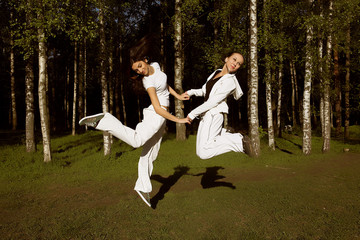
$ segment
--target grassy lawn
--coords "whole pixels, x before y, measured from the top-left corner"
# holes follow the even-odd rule
[[[195,154],[195,136],[191,135],[186,142],[177,142],[170,133],[164,137],[158,159],[154,162],[152,202],[153,208],[147,207],[133,189],[137,175],[137,162],[142,149],[134,149],[114,138],[111,156],[103,157],[102,134],[96,131],[89,131],[83,135],[54,137],[52,141],[53,158],[51,163],[46,164],[42,162],[41,145],[38,145],[38,153],[27,154],[20,137],[17,144],[9,144],[4,141],[0,148],[0,239],[340,239],[360,239],[360,127],[355,125],[351,129],[354,139],[348,143],[334,140],[331,143],[331,153],[321,154],[321,138],[314,137],[312,143],[312,155],[304,156],[301,151],[302,137],[284,134],[283,138],[276,140],[277,148],[275,152],[268,150],[265,139],[262,143],[261,155],[257,160],[238,153],[228,153],[209,160],[201,160]],[[344,153],[343,148],[350,148],[349,152]]]

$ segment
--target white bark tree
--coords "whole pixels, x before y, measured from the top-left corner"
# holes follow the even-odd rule
[[[78,70],[77,56],[78,48],[77,41],[75,41],[74,44],[74,82],[73,93],[73,97],[72,122],[72,135],[75,136],[76,132],[76,125],[77,107],[77,99],[78,99],[77,95],[78,89],[77,91],[78,85],[78,73],[77,68]]]
[[[309,20],[306,27],[306,48],[305,71],[304,87],[303,100],[303,147],[302,149],[304,154],[307,155],[311,154],[311,102],[310,104],[311,97],[312,75],[312,69],[313,67],[311,51],[311,45],[313,38],[313,27],[311,22]],[[309,4],[312,6],[313,0],[309,0]]]
[[[182,83],[183,79],[184,65],[184,58],[182,42],[182,27],[181,4],[181,0],[175,0],[175,16],[174,28],[175,32],[174,37],[175,38],[174,43],[175,56],[174,71],[175,72],[174,77],[174,87],[176,92],[180,94],[183,93]],[[185,124],[180,123],[176,123],[176,140],[186,140],[186,128]],[[183,107],[182,109],[183,104],[181,100],[175,99],[175,114],[179,119],[184,117]]]
[[[250,64],[249,95],[249,136],[253,145],[254,155],[259,157],[260,153],[260,140],[258,128],[259,128],[258,109],[258,65],[257,44],[258,40],[257,33],[257,0],[250,0],[250,8],[249,6],[250,16]]]
[[[271,73],[270,50],[268,46],[268,34],[270,34],[269,29],[270,31],[269,14],[269,8],[268,6],[269,0],[264,0],[265,16],[265,55],[266,53],[265,60],[265,69],[266,97],[266,104],[267,114],[268,136],[268,145],[270,149],[275,150],[275,138],[273,122],[272,107],[272,94]]]
[[[106,49],[105,45],[106,41],[105,31],[104,12],[104,7],[102,2],[100,1],[99,13],[100,33],[100,68],[101,74],[100,72],[102,91],[102,109],[104,113],[109,111],[108,102],[108,86],[106,76]],[[111,151],[111,141],[110,134],[106,132],[103,132],[104,148],[104,155],[109,155]]]
[[[332,42],[332,33],[331,35],[332,28],[332,23],[331,25],[332,20],[333,2],[334,1],[330,0],[328,21],[330,22],[330,33],[327,37],[326,48],[326,55],[325,72],[325,76],[323,82],[323,102],[324,111],[323,109],[324,115],[324,130],[323,141],[322,152],[326,153],[330,151],[331,129],[331,111],[330,94],[331,64]]]
[[[26,116],[25,120],[26,138],[26,151],[28,152],[32,152],[36,151],[35,134],[34,108],[34,82],[33,61],[33,56],[30,56],[26,61],[26,65],[25,69],[26,73],[25,80],[25,90]]]
[[[13,31],[10,31],[10,68],[11,96],[11,120],[12,130],[16,130],[17,128],[17,121],[16,102],[16,98],[15,79],[15,64],[14,45],[14,39],[13,35],[14,35]],[[10,14],[10,18],[12,21],[13,16],[13,12],[11,12]]]
[[[42,25],[39,25],[38,30],[38,50],[39,72],[38,94],[39,100],[39,106],[41,129],[43,142],[43,146],[44,162],[51,162],[51,147],[49,119],[48,106],[47,99],[46,72],[47,68],[46,43],[45,32]],[[44,21],[40,12],[38,15],[40,22]]]

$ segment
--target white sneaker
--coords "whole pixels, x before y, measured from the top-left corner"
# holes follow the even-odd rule
[[[151,207],[150,198],[150,197],[149,193],[145,193],[137,190],[135,190],[139,195],[144,202],[150,207]]]
[[[105,113],[100,113],[98,114],[97,114],[89,116],[83,118],[79,121],[79,125],[86,125],[92,127],[94,127],[95,128],[100,120],[104,117]]]

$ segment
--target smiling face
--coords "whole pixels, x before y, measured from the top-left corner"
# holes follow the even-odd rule
[[[240,67],[244,62],[244,59],[242,55],[238,53],[233,53],[233,54],[225,59],[225,65],[229,73],[235,73]]]
[[[139,60],[141,61],[137,61],[133,63],[131,69],[132,67],[132,70],[136,72],[138,74],[144,76],[148,76],[150,72],[150,66],[147,62],[147,60]]]

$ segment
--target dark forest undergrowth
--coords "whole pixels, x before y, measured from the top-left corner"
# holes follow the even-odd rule
[[[22,133],[17,134],[1,133],[2,138],[0,150],[0,239],[360,239],[360,157],[359,126],[351,127],[351,136],[356,136],[348,143],[338,140],[331,141],[331,153],[321,154],[321,139],[315,136],[312,141],[312,155],[304,156],[301,151],[302,138],[294,135],[284,134],[282,138],[276,139],[277,148],[274,153],[266,148],[266,140],[262,141],[261,156],[256,159],[237,153],[228,153],[209,160],[201,160],[195,154],[195,136],[191,135],[186,142],[177,142],[172,134],[165,134],[158,158],[154,164],[152,202],[153,208],[147,207],[140,199],[133,189],[137,175],[137,163],[141,149],[134,149],[115,139],[110,156],[103,157],[102,134],[96,131],[89,131],[82,135],[54,137],[52,141],[53,158],[51,163],[46,164],[42,162],[41,145],[37,145],[39,152],[32,154],[25,153]]]

